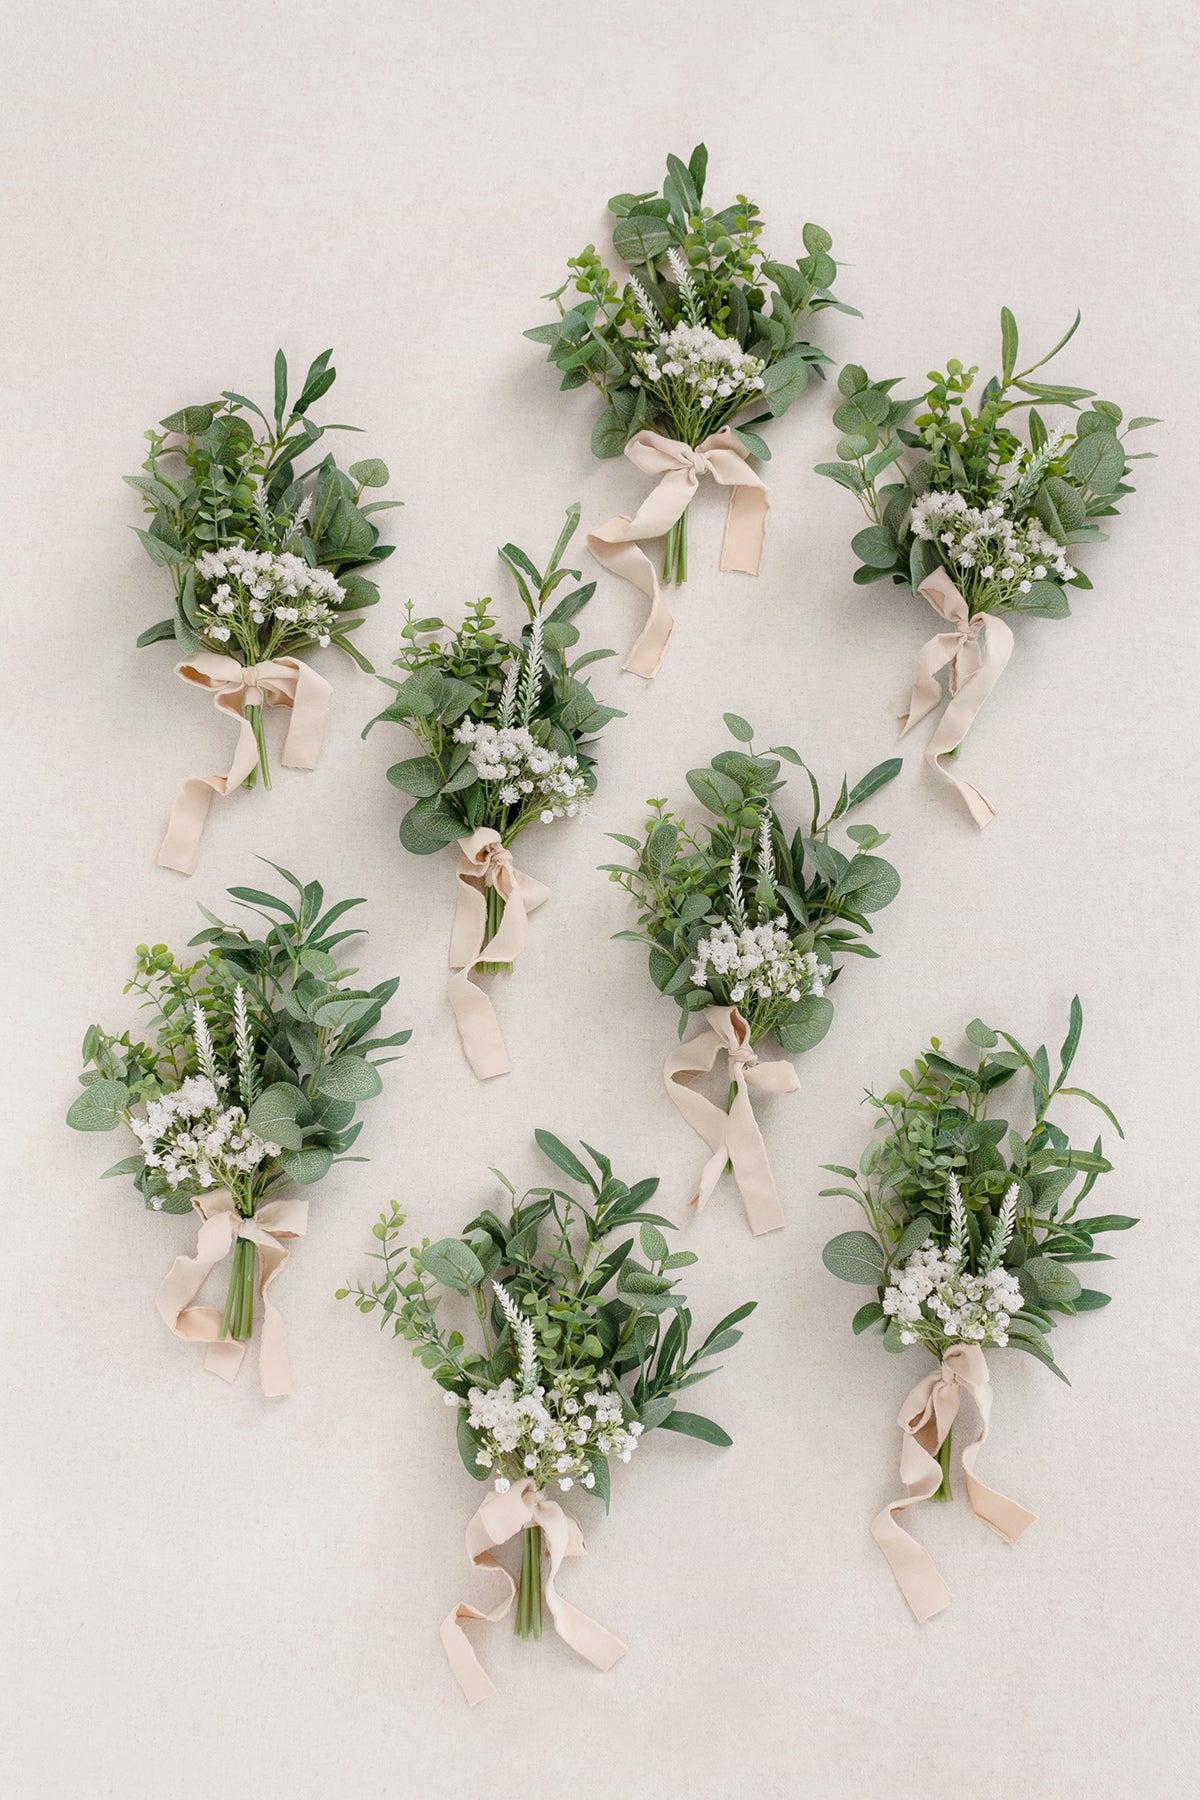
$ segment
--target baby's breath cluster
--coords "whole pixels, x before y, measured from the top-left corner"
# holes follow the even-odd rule
[[[219,648],[233,642],[249,662],[265,660],[290,648],[312,643],[327,646],[338,627],[337,610],[345,600],[345,591],[328,569],[312,567],[300,556],[284,551],[257,550],[240,542],[200,554],[194,567],[201,587],[199,614],[202,635]]]
[[[248,1128],[245,1111],[239,1105],[225,1105],[217,1085],[205,1075],[190,1076],[179,1087],[148,1103],[144,1119],[130,1115],[128,1122],[141,1147],[145,1168],[161,1171],[172,1190],[187,1184],[201,1190],[235,1186],[264,1162],[279,1156],[281,1147],[260,1137]],[[149,1203],[153,1210],[162,1210],[163,1196],[153,1194]]]
[[[1020,597],[1032,594],[1034,582],[1074,580],[1077,571],[1068,561],[1064,550],[1030,513],[1014,514],[1006,494],[983,506],[971,506],[959,490],[930,491],[913,501],[910,527],[915,538],[935,545],[972,610],[993,610],[1020,603]]]
[[[501,807],[536,816],[544,824],[560,817],[574,817],[583,812],[588,783],[574,755],[564,756],[546,746],[538,744],[527,727],[493,725],[468,719],[454,730],[454,742],[468,746],[468,759],[481,782],[496,784],[495,791]]]

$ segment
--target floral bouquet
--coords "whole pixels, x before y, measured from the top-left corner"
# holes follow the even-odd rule
[[[731,490],[721,568],[754,574],[759,571],[769,504],[765,487],[746,459],[771,454],[756,428],[784,414],[829,357],[800,335],[805,317],[829,306],[859,316],[831,294],[837,273],[828,232],[810,223],[802,230],[806,254],[793,265],[767,259],[759,243],[763,225],[757,206],[743,195],[718,213],[703,204],[708,151],[700,144],[685,163],[670,155],[662,194],[620,194],[611,201],[614,250],[632,272],[621,287],[592,245],[568,263],[569,280],[551,296],[560,317],[524,334],[547,347],[547,359],[561,370],[563,390],[591,382],[604,395],[605,407],[592,432],[592,449],[601,458],[623,454],[660,483],[632,519],[619,515],[588,537],[588,546],[603,564],[638,587],[651,603],[649,621],[624,666],[649,680],[658,672],[674,623],[654,568],[639,544],[665,535],[664,582],[681,584],[687,577],[687,509],[705,473]],[[733,423],[752,406],[761,409],[742,423]]]
[[[453,1672],[472,1706],[495,1693],[462,1629],[461,1621],[499,1622],[517,1600],[516,1634],[541,1638],[544,1598],[559,1636],[596,1667],[607,1670],[625,1653],[624,1643],[558,1595],[555,1584],[563,1558],[586,1553],[581,1529],[549,1493],[582,1490],[610,1503],[610,1463],[628,1463],[647,1432],[657,1427],[726,1447],[732,1439],[705,1416],[678,1409],[677,1396],[712,1373],[711,1360],[736,1345],[754,1301],[737,1307],[699,1340],[676,1272],[697,1260],[691,1252],[669,1250],[670,1221],[644,1209],[659,1187],[656,1177],[629,1186],[614,1176],[608,1158],[582,1145],[599,1176],[549,1132],[537,1131],[536,1140],[548,1160],[578,1188],[539,1186],[521,1196],[499,1175],[511,1205],[506,1219],[487,1209],[470,1221],[463,1235],[404,1252],[399,1241],[405,1218],[394,1205],[373,1227],[383,1268],[379,1280],[338,1290],[397,1337],[405,1337],[456,1413],[458,1451],[470,1475],[493,1484],[466,1531],[471,1562],[502,1577],[506,1596],[491,1613],[462,1602],[445,1618],[441,1635]],[[491,1554],[519,1534],[523,1537],[519,1583]],[[463,1333],[440,1315],[446,1299],[475,1324],[479,1347],[468,1348]]]
[[[289,1256],[283,1242],[305,1235],[308,1202],[277,1197],[287,1182],[308,1186],[324,1178],[335,1161],[347,1161],[362,1124],[353,1121],[357,1104],[381,1092],[378,1052],[406,1043],[409,1031],[377,1037],[382,1011],[399,986],[394,978],[367,990],[346,985],[357,970],[340,968],[331,951],[358,931],[333,928],[358,898],[325,906],[323,889],[277,869],[294,894],[287,899],[252,888],[231,888],[230,895],[264,921],[259,937],[200,908],[210,925],[191,942],[205,947],[196,963],[180,963],[166,945],[138,946],[136,973],[126,986],[152,1015],[151,1044],[90,1026],[83,1042],[83,1092],[69,1109],[66,1123],[80,1131],[111,1131],[122,1123],[134,1134],[140,1149],[105,1172],[109,1176],[130,1175],[150,1211],[198,1215],[201,1222],[196,1257],[178,1257],[157,1295],[160,1314],[178,1337],[207,1344],[206,1367],[229,1382],[236,1377],[252,1330],[256,1292],[262,1306],[260,1369],[263,1391],[272,1396],[290,1393],[286,1333],[268,1292]],[[212,1269],[232,1254],[231,1275],[224,1310],[193,1304]]]
[[[393,546],[381,544],[373,515],[400,502],[362,498],[388,481],[388,469],[377,457],[358,461],[342,472],[331,453],[304,469],[297,467],[327,431],[355,428],[314,423],[308,413],[337,377],[326,350],[311,364],[298,396],[289,404],[287,362],[281,349],[276,355],[273,417],[244,395],[225,391],[219,401],[185,407],[146,433],[150,448],[141,474],[124,478],[143,495],[152,523],[137,533],[153,561],[169,570],[174,590],[173,615],[140,634],[139,646],[173,638],[184,659],[175,666],[180,679],[213,694],[215,707],[238,725],[237,747],[227,775],[187,779],[180,789],[157,861],[188,875],[196,866],[201,835],[213,795],[271,780],[263,718],[263,706],[279,705],[292,711],[283,751],[284,766],[312,770],[319,756],[332,689],[299,655],[306,647],[336,645],[369,672],[370,665],[349,640],[379,590],[361,571],[391,556]]]
[[[1066,425],[1047,425],[1038,406],[1075,408],[1095,396],[1085,388],[1050,385],[1034,377],[1072,338],[1081,316],[1048,355],[1017,373],[1019,333],[1011,311],[1001,309],[1002,373],[988,380],[973,410],[969,400],[978,370],[951,359],[944,373],[933,371],[924,401],[891,399],[896,380],[872,382],[862,368],[849,364],[838,378],[843,400],[834,415],[840,461],[818,465],[817,471],[855,493],[870,523],[852,539],[861,563],[853,578],[860,586],[889,578],[925,598],[947,626],[919,651],[903,734],[942,702],[939,673],[948,668],[950,700],[924,754],[927,763],[955,786],[978,825],[988,825],[996,810],[978,789],[946,767],[956,756],[976,716],[1010,660],[1014,641],[1005,613],[1060,620],[1070,614],[1066,588],[1090,589],[1090,579],[1074,565],[1075,550],[1106,536],[1095,520],[1115,516],[1118,500],[1133,491],[1126,479],[1137,456],[1126,448],[1127,435],[1159,421],[1135,416],[1122,431],[1122,408],[1100,399]],[[1028,442],[1015,432],[1015,415],[1028,407]],[[909,429],[905,422],[917,404],[924,406]]]
[[[416,800],[400,822],[400,842],[414,854],[431,854],[461,840],[457,909],[451,938],[449,995],[466,1055],[476,1075],[485,1079],[510,1072],[510,1064],[491,1000],[471,975],[509,970],[526,942],[528,914],[548,898],[548,889],[515,868],[511,845],[528,826],[581,815],[596,784],[596,739],[611,720],[625,715],[596,701],[580,671],[613,651],[597,648],[571,662],[567,653],[580,639],[572,620],[593,596],[595,583],[577,586],[546,610],[563,581],[580,580],[580,571],[564,567],[561,559],[579,522],[579,506],[573,505],[543,575],[517,546],[507,543],[499,552],[514,579],[529,620],[517,642],[500,635],[489,598],[475,601],[462,625],[449,630],[439,618],[414,619],[411,605],[396,666],[405,672],[401,682],[384,677],[396,697],[363,731],[382,721],[402,723],[417,739],[422,751],[388,769],[388,781]]]
[[[1098,1138],[1092,1150],[1077,1149],[1049,1115],[1055,1099],[1071,1095],[1091,1103],[1123,1134],[1109,1107],[1082,1088],[1066,1085],[1082,1031],[1082,1008],[1076,997],[1054,1080],[1045,1046],[1030,1053],[1012,1036],[973,1020],[965,1034],[979,1055],[973,1068],[947,1058],[938,1039],[882,1098],[867,1094],[879,1115],[878,1130],[855,1169],[825,1165],[853,1185],[824,1191],[852,1199],[862,1208],[870,1227],[836,1236],[823,1250],[826,1268],[843,1280],[878,1290],[853,1318],[854,1332],[881,1331],[885,1349],[897,1353],[919,1343],[938,1361],[905,1399],[899,1420],[902,1431],[901,1479],[907,1492],[878,1515],[871,1530],[919,1622],[946,1608],[950,1596],[930,1556],[900,1525],[897,1516],[924,1500],[950,1500],[950,1437],[964,1390],[974,1399],[980,1418],[980,1436],[961,1456],[970,1510],[1012,1545],[1034,1519],[1033,1513],[981,1483],[974,1466],[987,1433],[992,1397],[985,1348],[1024,1350],[1062,1378],[1047,1337],[1059,1318],[1104,1308],[1111,1296],[1082,1286],[1071,1265],[1109,1260],[1094,1244],[1102,1234],[1131,1228],[1138,1220],[1122,1215],[1081,1216],[1081,1209],[1099,1176],[1112,1170]],[[993,1097],[1020,1073],[1032,1082],[1029,1128],[995,1116]]]
[[[793,1067],[785,1061],[760,1062],[755,1048],[771,1034],[789,1055],[808,1051],[824,1038],[834,1015],[829,992],[845,955],[876,956],[862,938],[872,931],[867,916],[888,906],[899,891],[900,879],[891,864],[874,853],[888,838],[867,824],[847,827],[854,851],[848,856],[828,842],[831,827],[896,776],[902,764],[896,758],[872,770],[851,789],[843,779],[837,801],[823,821],[817,779],[789,745],[755,753],[751,725],[735,714],[724,715],[728,729],[744,748],[720,752],[707,768],[688,772],[688,785],[715,820],[694,830],[662,800],[650,801],[651,816],[641,838],[610,834],[637,857],[634,866],[606,865],[611,877],[637,901],[640,929],[616,934],[648,946],[651,979],[680,1006],[680,1039],[694,1015],[701,1013],[705,1029],[667,1057],[664,1073],[667,1090],[682,1115],[713,1151],[691,1204],[702,1209],[728,1165],[733,1170],[755,1235],[782,1227],[785,1218],[752,1106],[751,1089],[788,1094],[800,1086]],[[773,798],[782,789],[781,760],[804,769],[812,791],[812,819],[788,837]],[[693,1089],[696,1078],[711,1071],[722,1053],[728,1058],[731,1082],[724,1112]]]

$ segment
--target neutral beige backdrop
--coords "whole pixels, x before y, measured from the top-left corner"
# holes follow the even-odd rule
[[[1187,414],[1195,407],[1195,29],[1189,5],[1117,3],[643,5],[214,3],[192,10],[14,4],[5,23],[4,593],[10,613],[4,797],[12,828],[4,1044],[12,1062],[4,1236],[3,1763],[7,1792],[29,1797],[536,1795],[872,1800],[900,1792],[1181,1800],[1196,1793],[1195,1253],[1195,620]],[[516,1073],[484,1087],[465,1068],[442,994],[453,863],[402,855],[386,766],[411,748],[396,729],[358,740],[382,690],[329,654],[336,706],[320,771],[214,807],[199,874],[188,882],[153,865],[177,779],[223,765],[230,743],[208,705],[172,681],[169,646],[136,652],[134,635],[163,611],[165,584],[130,534],[144,426],[227,385],[262,394],[279,341],[297,366],[332,342],[340,378],[324,414],[360,423],[406,504],[364,647],[386,665],[406,598],[453,617],[481,591],[509,597],[494,547],[510,536],[541,555],[574,497],[594,524],[645,492],[631,468],[590,458],[591,394],[563,395],[522,332],[571,253],[606,234],[605,197],[658,183],[665,154],[707,139],[713,200],[754,194],[776,255],[795,256],[807,218],[832,230],[843,292],[866,316],[820,321],[830,354],[914,379],[951,354],[995,366],[1002,301],[1034,349],[1086,313],[1060,374],[1168,421],[1070,623],[1029,622],[963,759],[1001,811],[983,836],[909,749],[903,778],[870,808],[904,876],[903,896],[877,923],[882,961],[848,968],[831,1037],[802,1063],[802,1094],[760,1108],[791,1220],[786,1233],[752,1241],[731,1188],[686,1230],[699,1315],[758,1296],[747,1339],[702,1399],[737,1439],[725,1453],[663,1434],[619,1474],[612,1517],[581,1506],[591,1551],[564,1586],[632,1647],[610,1676],[494,1629],[482,1647],[501,1697],[468,1713],[444,1666],[436,1626],[454,1600],[488,1591],[465,1567],[460,1533],[477,1498],[422,1372],[332,1294],[362,1263],[374,1214],[398,1198],[418,1235],[451,1232],[492,1195],[488,1164],[535,1179],[534,1125],[601,1144],[630,1178],[655,1170],[677,1218],[703,1155],[660,1087],[675,1016],[614,932],[630,922],[621,894],[596,873],[606,840],[722,745],[725,708],[798,745],[832,780],[884,757],[931,614],[896,589],[851,586],[854,502],[810,471],[832,449],[828,395],[818,388],[772,432],[770,539],[760,581],[716,574],[721,501],[701,496],[677,640],[654,687],[602,666],[595,687],[630,713],[610,734],[594,818],[524,840],[524,864],[555,890],[499,1003]],[[826,1276],[818,1252],[851,1210],[818,1197],[821,1161],[855,1158],[868,1128],[859,1092],[976,1014],[1057,1045],[1076,988],[1088,1008],[1078,1075],[1117,1106],[1128,1130],[1102,1203],[1144,1217],[1104,1279],[1115,1305],[1056,1333],[1069,1389],[1027,1358],[997,1355],[988,1477],[1038,1510],[1037,1528],[1011,1553],[956,1504],[920,1519],[957,1600],[919,1631],[867,1531],[896,1482],[896,1407],[921,1367],[849,1332],[859,1294]],[[183,941],[229,883],[254,881],[261,852],[369,899],[369,969],[403,976],[393,1016],[416,1035],[365,1118],[365,1163],[326,1180],[279,1290],[291,1334],[295,1397],[264,1402],[251,1363],[230,1391],[164,1331],[152,1301],[162,1271],[195,1234],[98,1175],[122,1147],[63,1129],[86,1022],[133,1020],[119,992],[139,938]],[[584,624],[588,641],[627,648],[642,617],[634,590],[604,579]]]

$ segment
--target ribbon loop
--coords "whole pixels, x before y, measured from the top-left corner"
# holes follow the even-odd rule
[[[708,1007],[702,1015],[708,1029],[670,1053],[663,1070],[667,1089],[678,1110],[713,1152],[700,1177],[698,1189],[689,1203],[699,1211],[705,1206],[727,1165],[731,1164],[753,1234],[758,1235],[783,1227],[785,1220],[761,1132],[754,1115],[750,1089],[778,1093],[798,1092],[799,1080],[789,1061],[760,1062],[751,1044],[748,1023],[734,1007]],[[694,1077],[711,1071],[723,1052],[728,1058],[734,1092],[728,1112],[716,1106],[692,1088]]]
[[[467,1554],[476,1568],[491,1570],[501,1577],[507,1590],[500,1604],[486,1613],[466,1602],[459,1603],[441,1624],[441,1638],[453,1673],[471,1707],[495,1695],[496,1690],[461,1627],[464,1620],[498,1624],[507,1615],[519,1589],[516,1580],[491,1553],[531,1525],[542,1528],[550,1563],[545,1585],[545,1599],[557,1633],[578,1654],[602,1671],[607,1671],[626,1653],[627,1645],[557,1593],[555,1583],[563,1558],[587,1554],[579,1523],[540,1491],[530,1478],[502,1493],[492,1490],[485,1498],[465,1530]]]
[[[953,1344],[947,1348],[939,1366],[914,1387],[905,1399],[898,1420],[903,1433],[900,1472],[907,1494],[889,1503],[873,1522],[871,1532],[884,1554],[917,1621],[922,1623],[950,1605],[950,1594],[931,1557],[898,1523],[896,1515],[932,1497],[943,1481],[938,1455],[956,1420],[963,1389],[973,1397],[980,1419],[980,1436],[963,1451],[962,1460],[968,1504],[972,1513],[1013,1546],[1037,1515],[982,1482],[974,1473],[976,1458],[987,1436],[992,1400],[989,1372],[981,1347],[973,1344]]]
[[[619,514],[587,536],[589,550],[605,568],[636,586],[650,602],[650,616],[623,667],[649,680],[657,674],[674,627],[674,618],[664,596],[655,567],[640,546],[642,541],[666,535],[685,513],[705,474],[730,490],[720,569],[757,575],[760,567],[770,502],[764,482],[746,461],[750,453],[727,425],[694,447],[644,429],[626,443],[624,455],[645,474],[659,477],[658,484],[632,518]]]
[[[477,1078],[488,1079],[511,1072],[511,1065],[491,999],[470,975],[481,962],[513,963],[526,944],[528,915],[549,898],[549,889],[515,868],[512,855],[494,828],[482,827],[461,844],[462,855],[456,874],[457,900],[448,961],[453,972],[447,991],[465,1053]],[[488,939],[486,891],[493,887],[505,903],[496,933]]]
[[[228,1382],[235,1380],[245,1354],[246,1342],[222,1336],[222,1314],[215,1307],[191,1305],[212,1270],[232,1252],[239,1237],[248,1239],[256,1246],[259,1266],[257,1290],[262,1306],[259,1370],[264,1395],[275,1397],[291,1393],[286,1330],[281,1316],[272,1302],[268,1291],[290,1256],[281,1240],[304,1237],[307,1223],[307,1201],[266,1201],[249,1217],[239,1214],[233,1194],[221,1187],[193,1197],[192,1204],[201,1220],[195,1257],[178,1256],[159,1289],[156,1305],[168,1328],[183,1340],[208,1344],[204,1367]]]
[[[326,679],[295,657],[287,656],[243,666],[233,656],[202,652],[176,665],[175,673],[186,683],[212,693],[216,710],[237,724],[238,736],[227,775],[187,778],[179,788],[157,860],[159,865],[186,874],[194,873],[207,814],[214,794],[224,797],[235,790],[255,768],[258,753],[253,727],[245,715],[247,706],[286,706],[291,712],[281,758],[283,766],[312,771],[319,759],[332,691]]]
[[[1012,630],[1003,618],[993,613],[970,614],[967,603],[945,570],[938,568],[917,589],[953,629],[930,638],[917,655],[908,710],[900,719],[901,737],[942,701],[939,673],[948,667],[950,699],[924,753],[927,765],[956,788],[977,824],[983,829],[996,815],[996,809],[974,785],[954,775],[942,761],[962,745],[980,709],[1008,665],[1014,645]]]

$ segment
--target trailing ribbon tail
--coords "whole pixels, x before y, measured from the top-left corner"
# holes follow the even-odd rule
[[[479,963],[514,963],[526,944],[528,914],[548,900],[550,890],[515,868],[511,854],[494,828],[480,827],[461,845],[462,853],[456,876],[458,894],[448,961],[453,972],[447,991],[465,1053],[477,1078],[489,1079],[511,1072],[511,1065],[491,999],[470,976]],[[486,889],[494,887],[505,903],[496,935],[488,939]]]
[[[702,1173],[697,1191],[689,1204],[702,1211],[727,1166],[731,1164],[753,1234],[758,1235],[783,1227],[785,1220],[762,1135],[754,1115],[750,1089],[779,1093],[798,1092],[799,1080],[789,1061],[760,1062],[750,1044],[748,1023],[734,1007],[708,1007],[702,1016],[709,1028],[668,1055],[663,1071],[667,1090],[679,1111],[713,1152]],[[722,1052],[727,1056],[735,1091],[728,1113],[695,1091],[691,1084],[695,1076],[711,1071]]]
[[[731,490],[720,564],[722,570],[758,575],[764,543],[769,500],[765,485],[747,462],[749,451],[726,425],[695,448],[648,430],[637,433],[626,445],[624,454],[644,473],[661,478],[632,519],[619,514],[586,537],[590,551],[605,568],[638,588],[650,602],[650,616],[623,667],[649,680],[657,674],[674,627],[674,618],[664,596],[655,567],[640,546],[643,541],[666,535],[686,511],[705,473]]]
[[[938,1368],[921,1380],[905,1398],[898,1421],[903,1432],[900,1471],[906,1495],[887,1504],[870,1528],[919,1624],[950,1606],[950,1594],[930,1554],[899,1525],[897,1515],[931,1498],[941,1485],[942,1469],[937,1456],[957,1418],[963,1389],[974,1398],[981,1424],[979,1436],[962,1454],[969,1510],[1013,1546],[1037,1515],[982,1482],[973,1472],[978,1453],[986,1440],[992,1400],[990,1378],[983,1352],[978,1345],[954,1344],[948,1347]]]
[[[908,711],[900,719],[901,737],[942,701],[938,674],[948,667],[951,697],[924,753],[926,764],[956,788],[975,821],[983,829],[996,815],[996,809],[974,785],[952,773],[942,761],[963,744],[979,711],[1007,667],[1015,643],[1010,626],[993,612],[971,615],[963,597],[946,572],[939,568],[924,580],[917,590],[952,627],[952,631],[935,635],[918,651]]]
[[[159,865],[189,875],[195,871],[204,826],[214,793],[223,797],[236,790],[257,764],[257,747],[253,729],[244,712],[247,705],[284,706],[292,710],[281,758],[284,766],[312,771],[319,757],[333,689],[322,676],[295,657],[282,657],[245,667],[232,657],[203,651],[176,666],[175,672],[183,681],[213,693],[215,708],[238,726],[238,736],[228,774],[187,778],[179,788],[157,859]]]
[[[558,1633],[568,1645],[598,1669],[606,1672],[626,1653],[627,1645],[557,1593],[555,1583],[563,1558],[587,1554],[579,1524],[555,1502],[546,1498],[530,1478],[503,1492],[490,1491],[467,1526],[465,1548],[474,1566],[500,1575],[507,1590],[500,1604],[488,1613],[461,1601],[443,1621],[440,1635],[454,1675],[471,1707],[495,1695],[496,1690],[462,1628],[463,1621],[498,1623],[507,1615],[517,1594],[517,1584],[510,1572],[490,1553],[531,1525],[542,1528],[550,1562],[545,1587],[546,1604]]]
[[[222,1314],[214,1307],[192,1305],[212,1270],[231,1253],[239,1238],[249,1239],[257,1247],[259,1272],[257,1290],[262,1306],[259,1366],[263,1393],[272,1398],[291,1393],[286,1329],[268,1291],[290,1256],[280,1240],[303,1237],[306,1230],[308,1207],[307,1201],[267,1201],[250,1218],[240,1214],[230,1191],[221,1187],[193,1197],[192,1204],[201,1220],[195,1257],[178,1256],[158,1290],[156,1305],[167,1326],[181,1339],[208,1344],[204,1367],[230,1383],[237,1377],[247,1344],[222,1336]]]

